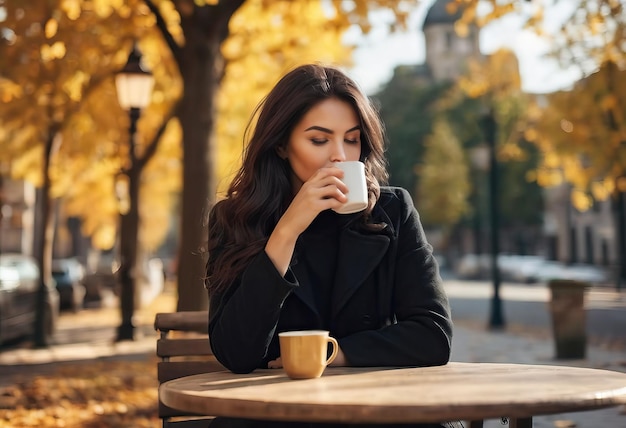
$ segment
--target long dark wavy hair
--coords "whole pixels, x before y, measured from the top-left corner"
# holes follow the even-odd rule
[[[380,185],[386,183],[388,177],[384,152],[386,143],[384,129],[377,110],[352,79],[337,68],[315,64],[310,64],[297,67],[282,77],[256,109],[246,130],[246,138],[249,142],[244,153],[242,165],[230,185],[225,198],[214,206],[209,215],[208,258],[205,285],[210,292],[223,291],[239,276],[254,256],[262,251],[272,231],[294,196],[291,178],[292,173],[289,164],[278,155],[277,149],[287,145],[294,128],[306,113],[315,105],[330,98],[336,98],[351,105],[359,118],[361,130],[361,160],[365,165],[369,202],[368,208],[360,214],[360,224],[366,225],[380,193]],[[250,131],[255,117],[258,117],[251,136]]]

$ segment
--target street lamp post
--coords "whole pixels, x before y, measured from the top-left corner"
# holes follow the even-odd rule
[[[118,271],[118,280],[121,286],[120,307],[122,321],[117,332],[117,341],[128,340],[134,340],[134,333],[135,329],[133,321],[134,314],[137,272],[137,256],[139,220],[139,188],[141,167],[138,165],[137,158],[135,136],[137,129],[137,122],[141,114],[141,110],[149,104],[151,98],[154,81],[152,73],[142,65],[141,54],[135,46],[129,56],[126,65],[116,76],[116,86],[119,103],[129,114],[129,139],[128,162],[124,165],[120,174],[123,179],[118,181],[127,185],[126,195],[128,199],[127,207],[121,211],[120,232],[120,267]]]
[[[483,117],[483,128],[489,151],[489,208],[491,255],[491,267],[493,290],[493,294],[490,309],[490,314],[488,326],[492,329],[501,329],[505,327],[505,320],[503,314],[502,301],[500,295],[500,272],[498,264],[499,242],[499,209],[498,168],[496,145],[496,124],[493,112],[490,108],[489,110]]]

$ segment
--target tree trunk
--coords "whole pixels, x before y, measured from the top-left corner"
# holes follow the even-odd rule
[[[224,61],[219,48],[227,35],[227,25],[231,15],[215,14],[208,16],[206,20],[188,18],[181,21],[185,31],[186,43],[182,52],[184,91],[178,114],[183,134],[183,184],[181,210],[181,225],[177,272],[178,284],[178,298],[177,311],[204,310],[209,305],[204,283],[208,232],[206,226],[206,217],[215,200],[216,185],[213,158],[213,139],[216,110],[217,93],[224,70]]]
[[[49,169],[51,158],[57,144],[55,141],[57,137],[55,132],[50,132],[46,143],[44,152],[43,175],[43,181],[42,190],[40,194],[42,199],[41,208],[42,239],[38,239],[38,244],[35,250],[35,254],[40,272],[40,280],[37,293],[35,325],[34,332],[34,346],[38,348],[48,347],[49,343],[49,333],[52,326],[48,324],[52,321],[52,313],[57,308],[52,308],[49,300],[48,289],[51,285],[52,279],[51,267],[55,226],[53,203],[50,197],[51,177],[50,179]]]

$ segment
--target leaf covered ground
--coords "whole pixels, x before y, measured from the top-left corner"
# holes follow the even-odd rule
[[[157,405],[156,359],[150,359],[145,361],[106,361],[65,365],[61,365],[53,374],[29,376],[11,386],[4,388],[0,397],[0,428],[40,427],[91,428],[158,427]]]
[[[52,427],[71,428],[127,428],[160,427],[161,421],[157,415],[157,392],[158,386],[156,369],[157,359],[153,352],[157,333],[150,331],[155,313],[175,310],[175,301],[172,293],[164,293],[147,307],[138,312],[136,325],[142,325],[142,331],[149,332],[136,345],[132,342],[123,342],[124,353],[108,352],[113,349],[120,349],[110,344],[120,317],[115,303],[107,308],[87,309],[75,314],[63,313],[60,318],[56,342],[65,342],[44,351],[55,357],[50,361],[42,362],[32,357],[32,364],[22,362],[13,366],[4,363],[0,376],[8,376],[0,381],[0,428]],[[19,349],[8,352],[21,353],[23,359],[40,354],[39,350]],[[74,348],[79,354],[81,349],[86,356],[72,355]],[[98,354],[94,349],[108,349],[107,353]]]

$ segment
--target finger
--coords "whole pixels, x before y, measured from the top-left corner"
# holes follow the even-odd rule
[[[340,181],[344,176],[344,171],[338,168],[334,167],[322,167],[313,174],[308,181],[315,182],[324,182],[328,179],[336,179]]]
[[[313,190],[318,189],[324,192],[332,192],[338,189],[342,194],[346,194],[349,190],[345,183],[340,179],[334,176],[330,175],[319,178],[314,179],[307,183],[307,187]]]
[[[280,357],[277,358],[277,359],[269,361],[268,364],[268,368],[273,369],[283,368],[282,367],[282,361]]]
[[[329,185],[321,189],[322,195],[322,199],[334,199],[341,203],[345,203],[348,199],[346,195],[347,189],[343,192],[337,185]]]

